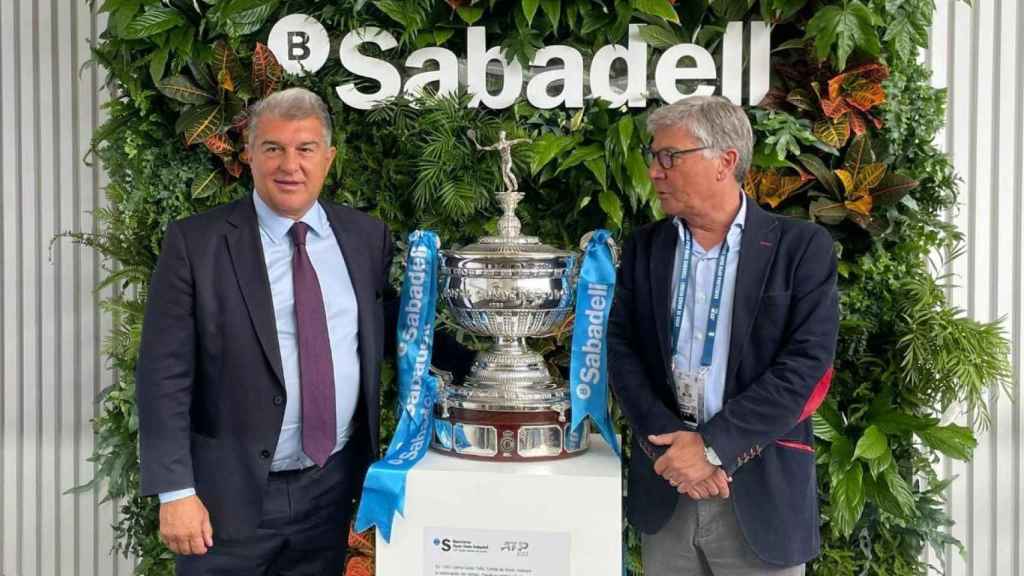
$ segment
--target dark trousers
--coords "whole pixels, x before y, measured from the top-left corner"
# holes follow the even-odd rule
[[[176,561],[177,576],[341,576],[346,556],[348,528],[352,513],[352,503],[362,482],[362,467],[355,457],[355,443],[350,441],[344,449],[330,457],[323,468],[312,467],[301,471],[271,473],[264,495],[262,519],[255,535],[244,540],[228,541],[216,538],[216,518],[212,519],[214,527],[214,546],[203,556],[177,556]]]

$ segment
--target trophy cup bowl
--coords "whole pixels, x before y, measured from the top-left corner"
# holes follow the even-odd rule
[[[521,235],[521,223],[514,213],[523,196],[511,171],[510,146],[523,140],[507,141],[502,131],[497,144],[479,149],[499,150],[505,190],[497,194],[504,212],[498,223],[498,233],[460,249],[442,250],[439,295],[458,325],[471,333],[495,339],[491,347],[477,354],[466,381],[454,384],[447,375],[441,374],[435,413],[435,428],[431,444],[435,450],[459,457],[486,460],[513,461],[558,459],[581,453],[589,447],[589,423],[585,421],[577,434],[571,431],[570,397],[566,381],[550,372],[542,355],[529,349],[525,338],[548,337],[563,327],[575,304],[574,295],[578,270],[576,253],[542,244],[537,237]],[[473,132],[468,136],[476,143]]]
[[[469,332],[495,339],[491,348],[478,353],[466,381],[455,385],[443,378],[436,415],[442,426],[452,426],[448,443],[436,434],[432,446],[437,450],[467,458],[514,461],[557,459],[581,453],[588,447],[586,423],[582,434],[574,434],[568,429],[571,418],[568,388],[563,379],[550,373],[543,356],[529,349],[525,338],[551,336],[561,328],[574,307],[578,256],[573,252],[549,247],[530,237],[519,237],[517,242],[508,242],[499,237],[488,237],[463,249],[443,251],[441,261],[440,296],[458,325]]]

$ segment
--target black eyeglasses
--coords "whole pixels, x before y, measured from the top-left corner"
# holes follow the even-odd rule
[[[706,146],[681,150],[663,149],[655,151],[649,147],[643,146],[644,156],[648,166],[656,157],[661,168],[667,170],[671,169],[674,165],[676,158],[694,152],[702,151],[710,148]]]

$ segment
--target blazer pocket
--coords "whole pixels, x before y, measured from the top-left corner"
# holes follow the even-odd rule
[[[815,451],[814,447],[806,443],[794,440],[779,439],[775,441],[776,446],[785,449],[798,451],[814,455]]]

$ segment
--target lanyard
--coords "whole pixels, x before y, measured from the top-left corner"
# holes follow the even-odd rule
[[[706,334],[701,362],[701,367],[711,367],[717,324],[719,316],[727,262],[729,251],[729,245],[726,237],[723,241],[717,260],[715,276],[707,323]],[[693,237],[689,229],[684,222],[683,243],[676,263],[679,271],[679,282],[673,309],[673,325],[672,354],[675,355],[678,346],[683,319],[691,266]]]

